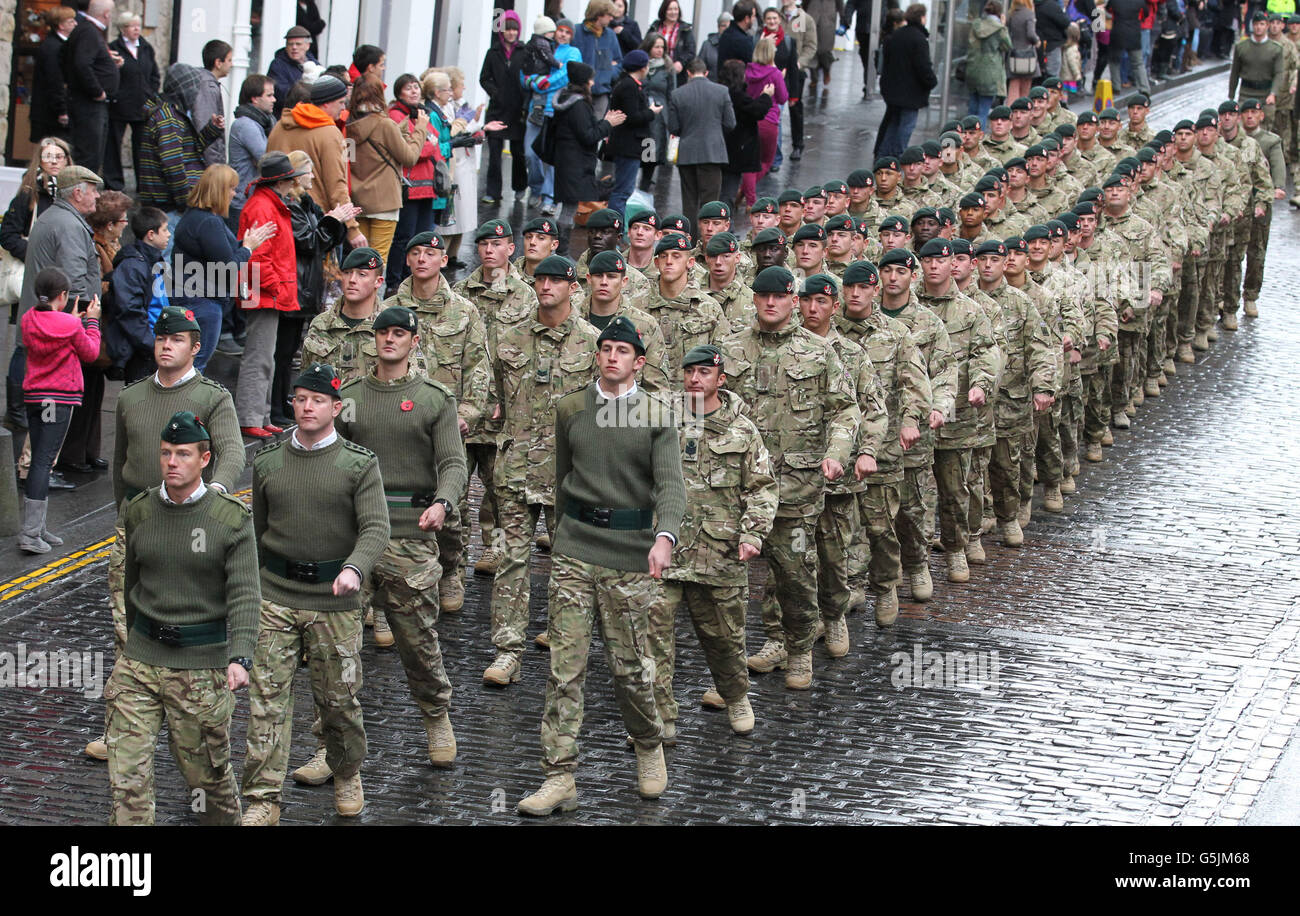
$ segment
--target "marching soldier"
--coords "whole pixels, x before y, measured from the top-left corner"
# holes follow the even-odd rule
[[[649,272],[654,270],[654,246],[661,234],[659,218],[653,210],[642,210],[628,216],[626,230],[628,244],[624,253],[629,264],[649,277]],[[771,212],[775,213],[774,205]]]
[[[683,360],[683,420],[680,436],[683,475],[686,489],[686,507],[673,564],[664,572],[664,605],[668,612],[660,640],[651,643],[665,649],[656,655],[657,703],[663,716],[666,705],[675,724],[676,703],[670,701],[674,662],[673,623],[677,609],[686,605],[712,675],[713,685],[702,697],[703,706],[727,710],[732,731],[742,735],[751,733],[756,721],[748,696],[749,681],[744,637],[748,589],[748,561],[758,556],[770,532],[780,496],[767,449],[738,395],[725,390],[722,352],[712,344],[694,347]]]
[[[1286,56],[1282,45],[1269,39],[1268,13],[1259,9],[1252,15],[1249,36],[1241,38],[1234,47],[1229,78],[1229,98],[1236,98],[1239,82],[1241,90],[1241,100],[1255,98],[1261,100],[1265,108],[1265,127],[1271,129],[1277,102],[1289,90],[1286,81]]]
[[[389,543],[390,526],[378,461],[374,453],[340,437],[333,425],[343,406],[340,397],[341,380],[330,366],[312,362],[294,382],[295,429],[290,438],[265,447],[253,458],[253,513],[261,570],[262,602],[250,689],[250,716],[242,791],[250,803],[242,822],[247,826],[271,826],[279,823],[281,791],[287,768],[293,709],[292,682],[302,656],[306,654],[315,706],[320,716],[328,770],[334,775],[335,809],[341,817],[358,816],[365,806],[360,771],[366,748],[362,711],[357,695],[361,686],[361,587]]]
[[[512,262],[512,267],[529,286],[533,286],[533,276],[536,266],[547,257],[557,253],[560,241],[558,224],[549,217],[540,217],[529,221],[522,229],[522,238],[524,245],[524,254]]]
[[[720,306],[690,277],[689,266],[691,262],[689,237],[675,232],[667,232],[655,245],[655,261],[659,274],[652,286],[645,309],[658,324],[664,340],[668,365],[680,364],[685,352],[695,346],[725,335],[730,331],[730,325]]]
[[[348,381],[362,377],[372,369],[377,359],[372,328],[373,318],[380,309],[380,293],[384,285],[384,261],[376,250],[364,247],[351,250],[340,264],[342,275],[342,297],[334,307],[315,316],[309,325],[303,345],[303,360],[331,366],[341,380]]]
[[[518,681],[529,616],[530,585],[528,563],[539,517],[545,515],[548,534],[553,538],[556,525],[555,494],[555,405],[562,397],[587,385],[595,369],[596,329],[572,308],[571,297],[577,290],[577,272],[572,260],[554,255],[539,264],[535,272],[537,305],[531,318],[501,331],[492,354],[495,392],[504,416],[502,448],[494,469],[502,560],[492,589],[491,636],[497,654],[483,674],[484,683],[504,687]]]
[[[666,351],[662,333],[650,315],[627,300],[628,283],[627,276],[628,264],[618,252],[609,250],[598,253],[589,264],[587,295],[580,292],[575,296],[583,316],[598,332],[604,330],[619,314],[627,317],[636,327],[645,329],[642,333],[646,348],[646,362],[642,371],[641,384],[649,391],[663,392],[670,389]]]
[[[662,745],[666,737],[653,690],[655,664],[647,642],[650,610],[664,604],[661,577],[670,566],[686,503],[676,420],[666,402],[637,388],[635,376],[645,355],[639,334],[629,320],[619,316],[600,334],[599,378],[560,399],[554,409],[554,475],[557,509],[563,513],[555,534],[549,592],[551,667],[542,722],[543,768],[546,778],[540,790],[518,803],[518,813],[537,816],[574,809],[578,802],[575,780],[587,665],[593,628],[599,627],[622,718],[636,750],[639,795],[656,800],[668,786]]]
[[[1240,304],[1242,290],[1242,262],[1249,250],[1256,225],[1263,224],[1266,237],[1271,216],[1274,186],[1268,162],[1258,143],[1241,129],[1239,105],[1232,101],[1225,101],[1219,105],[1220,124],[1219,131],[1224,141],[1239,152],[1240,173],[1247,187],[1248,198],[1244,212],[1234,223],[1225,268],[1222,307],[1222,324],[1225,330],[1237,330],[1236,312]]]
[[[114,637],[114,658],[120,658],[127,639],[124,580],[126,541],[120,513],[130,499],[161,482],[157,452],[157,434],[175,413],[186,410],[200,418],[209,434],[210,460],[204,467],[210,486],[221,493],[233,493],[245,463],[245,453],[231,394],[216,381],[206,378],[193,367],[200,348],[200,327],[192,312],[172,305],[162,310],[154,326],[154,361],[157,367],[155,374],[125,387],[119,395],[115,410],[115,447],[111,473],[115,505],[119,507],[114,543],[109,555],[108,578]],[[86,744],[85,753],[96,760],[108,760],[108,749],[103,735]]]
[[[1201,152],[1196,140],[1197,128],[1192,120],[1184,119],[1175,124],[1174,134],[1176,167],[1171,173],[1183,187],[1191,205],[1188,222],[1191,264],[1185,264],[1179,300],[1179,310],[1177,361],[1184,363],[1195,363],[1194,350],[1208,350],[1208,341],[1198,329],[1199,299],[1208,277],[1210,242],[1222,219],[1224,187],[1224,174]]]
[[[721,232],[713,236],[705,247],[705,261],[708,273],[707,292],[721,308],[730,326],[739,327],[753,320],[754,310],[752,291],[739,269],[741,249],[739,240],[730,232]],[[752,256],[749,262],[752,270],[753,262]]]
[[[589,262],[598,254],[604,251],[618,252],[622,242],[624,225],[622,216],[612,209],[604,208],[591,214],[586,225],[588,247],[577,260],[576,269],[579,282],[586,289]],[[653,284],[639,269],[629,266],[627,275],[630,295],[636,301],[648,295]]]
[[[1268,165],[1269,176],[1273,187],[1272,198],[1278,200],[1284,199],[1287,174],[1283,138],[1262,128],[1263,109],[1258,100],[1248,100],[1241,105],[1241,116],[1246,134],[1258,143]],[[1272,217],[1272,207],[1270,202],[1265,208],[1264,217],[1252,222],[1247,254],[1243,294],[1243,315],[1253,318],[1258,316],[1257,301],[1262,284],[1264,264],[1268,246]]]
[[[202,473],[211,461],[210,434],[191,411],[179,411],[163,427],[160,456],[161,482],[136,494],[125,505],[120,520],[125,533],[126,640],[106,686],[108,763],[113,800],[112,825],[151,825],[154,821],[154,749],[164,720],[174,758],[190,790],[203,793],[200,821],[207,824],[236,826],[241,822],[238,789],[230,759],[230,723],[237,689],[247,684],[257,637],[258,602],[257,549],[250,511],[239,501],[202,481]]]
[[[856,444],[859,419],[852,382],[834,350],[827,343],[791,321],[795,303],[794,275],[780,266],[762,269],[754,281],[756,316],[754,324],[737,331],[721,345],[728,388],[742,397],[771,454],[780,489],[780,502],[771,534],[766,543],[770,576],[779,606],[779,620],[764,619],[766,641],[760,653],[747,659],[751,670],[764,672],[787,667],[786,687],[807,690],[812,682],[812,649],[816,634],[818,598],[815,528],[823,508],[826,482],[840,478]]]
[[[369,603],[385,614],[391,627],[411,692],[421,713],[427,734],[429,759],[434,766],[450,767],[456,757],[456,743],[448,713],[452,687],[444,669],[437,631],[441,574],[438,533],[451,520],[466,488],[467,476],[456,398],[443,383],[426,377],[412,366],[411,357],[421,347],[420,322],[414,311],[401,306],[388,306],[373,322],[379,361],[372,373],[341,388],[345,408],[337,426],[341,436],[377,454],[388,511],[390,539],[383,554],[375,563],[365,587]]]

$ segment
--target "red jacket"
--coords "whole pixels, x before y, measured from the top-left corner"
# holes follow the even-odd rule
[[[414,166],[403,169],[403,173],[410,183],[407,195],[407,200],[437,199],[437,195],[434,189],[435,161],[444,161],[437,141],[438,133],[432,129],[421,151],[419,160]],[[405,105],[395,101],[390,104],[388,112],[390,118],[400,125],[409,122],[410,116]],[[406,129],[410,130],[409,124]]]
[[[99,319],[85,318],[85,324],[68,312],[31,308],[21,318],[22,340],[27,352],[26,374],[23,382],[24,402],[29,403],[49,402],[77,406],[81,406],[84,383],[81,363],[89,363],[98,358],[100,346]]]
[[[283,311],[298,311],[297,262],[291,219],[286,204],[269,186],[259,184],[251,194],[241,212],[238,235],[241,239],[250,226],[271,221],[277,225],[277,232],[253,252],[249,260],[250,281],[255,284],[248,298],[240,300],[243,309],[277,309]]]

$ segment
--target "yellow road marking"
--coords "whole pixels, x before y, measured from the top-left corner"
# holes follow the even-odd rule
[[[116,540],[116,535],[92,544],[16,578],[0,584],[0,603],[4,602],[71,573],[78,569],[108,557]],[[243,498],[251,495],[251,488],[237,492],[234,496]]]

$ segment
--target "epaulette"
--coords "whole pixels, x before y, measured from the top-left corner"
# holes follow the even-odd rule
[[[277,462],[277,464],[283,460],[285,442],[288,440],[281,440],[267,444],[257,450],[253,457],[253,464],[267,467],[269,462]]]
[[[215,388],[221,392],[226,393],[230,393],[226,387],[214,379],[210,378],[205,375],[200,374],[200,379],[201,383]]]
[[[425,385],[438,390],[450,399],[454,399],[456,395],[444,384],[431,378],[425,376],[420,379]]]
[[[377,460],[377,455],[372,451],[350,440],[340,437],[340,440],[344,449],[363,456],[368,459],[373,459]]]
[[[214,503],[213,512],[214,517],[233,528],[240,528],[252,514],[252,509],[241,500],[218,489],[211,489],[218,501]]]

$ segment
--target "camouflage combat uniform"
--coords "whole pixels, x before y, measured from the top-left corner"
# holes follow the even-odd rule
[[[686,352],[696,346],[714,343],[731,333],[731,325],[716,301],[694,282],[690,280],[679,295],[671,299],[664,298],[657,283],[651,290],[645,309],[658,323],[666,347],[667,365],[679,367]]]

